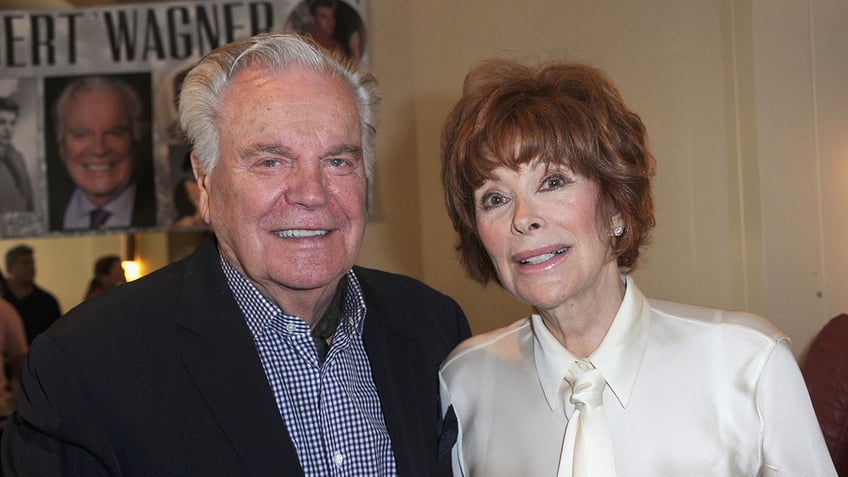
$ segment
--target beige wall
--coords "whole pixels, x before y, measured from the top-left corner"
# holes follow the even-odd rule
[[[646,123],[659,167],[655,187],[658,225],[636,280],[649,296],[747,310],[768,316],[794,339],[796,354],[802,355],[812,337],[831,316],[848,309],[848,262],[841,251],[848,249],[844,208],[848,178],[845,81],[848,62],[845,28],[848,6],[842,1],[737,1],[613,0],[504,2],[430,0],[405,2],[372,2],[373,68],[390,91],[386,96],[387,112],[411,110],[409,123],[400,126],[400,137],[409,138],[399,159],[394,149],[380,151],[380,161],[410,160],[410,150],[417,159],[421,270],[405,269],[457,298],[469,314],[476,332],[511,322],[526,311],[496,289],[482,290],[464,277],[452,254],[453,239],[439,192],[438,140],[440,123],[458,97],[463,76],[472,63],[487,56],[542,57],[559,56],[587,60],[605,69]],[[410,224],[410,217],[385,217],[398,224]]]
[[[360,263],[416,276],[454,297],[463,305],[477,333],[511,322],[528,311],[495,288],[482,289],[465,278],[454,257],[452,231],[444,211],[439,182],[439,127],[459,94],[463,76],[472,63],[487,56],[581,58],[605,69],[647,126],[658,167],[655,189],[658,224],[636,279],[648,296],[751,311],[766,315],[792,336],[798,356],[828,317],[848,309],[848,279],[848,232],[842,204],[848,204],[844,184],[848,184],[848,135],[846,129],[848,58],[844,25],[848,23],[848,6],[842,0],[726,0],[704,1],[652,0],[532,0],[527,2],[480,0],[369,0],[371,63],[383,89],[384,101],[375,186],[376,212],[368,231]],[[105,249],[121,250],[118,237],[104,238],[31,240],[38,248],[39,282],[58,293],[65,309],[82,293],[94,259]],[[154,263],[166,261],[166,239],[154,236],[147,239]],[[0,251],[19,241],[0,241]]]
[[[800,344],[804,344],[828,317],[848,310],[848,225],[845,212],[848,199],[848,92],[845,85],[848,74],[848,37],[845,33],[848,3],[839,0],[792,2],[776,12],[767,1],[754,3],[754,62],[757,153],[760,166],[764,268],[766,280],[766,305],[764,313],[776,322]]]

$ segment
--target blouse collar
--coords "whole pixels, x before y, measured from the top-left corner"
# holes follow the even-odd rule
[[[602,374],[622,407],[627,408],[643,358],[651,315],[649,302],[637,287],[631,277],[624,276],[626,287],[624,297],[617,313],[606,335],[597,349],[587,358]],[[538,314],[533,314],[531,318],[534,341],[534,354],[537,373],[546,399],[551,410],[562,409],[562,404],[559,395],[565,373],[577,358],[560,344],[547,328]]]

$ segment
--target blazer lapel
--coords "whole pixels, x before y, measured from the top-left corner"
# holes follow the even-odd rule
[[[386,315],[385,303],[379,293],[359,276],[365,298],[367,310],[363,334],[363,340],[370,363],[373,378],[381,403],[385,421],[391,438],[399,475],[416,475],[421,472],[422,464],[414,461],[414,456],[420,455],[421,439],[419,429],[421,429],[419,396],[415,389],[413,377],[420,373],[413,358],[416,344],[406,331],[394,326]]]
[[[189,259],[183,285],[184,293],[175,316],[179,328],[177,340],[183,353],[182,359],[194,381],[250,474],[256,476],[281,475],[303,475],[295,450],[278,410],[273,393],[268,383],[252,338],[220,267],[220,260],[215,242],[209,240]]]

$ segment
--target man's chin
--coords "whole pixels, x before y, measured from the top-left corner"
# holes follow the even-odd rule
[[[127,188],[129,184],[118,188],[108,188],[108,189],[100,187],[89,188],[81,187],[80,188],[87,198],[94,203],[107,203],[115,199]]]

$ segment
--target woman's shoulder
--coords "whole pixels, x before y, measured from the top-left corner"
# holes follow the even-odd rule
[[[787,339],[787,335],[766,318],[746,311],[724,309],[662,300],[650,299],[650,305],[654,316],[698,327],[720,330],[725,330],[761,336],[773,341],[781,341]]]
[[[461,362],[466,364],[471,361],[485,359],[489,356],[520,353],[520,345],[523,338],[532,336],[529,316],[525,317],[505,327],[472,336],[459,344],[444,361],[442,368],[454,366]]]

